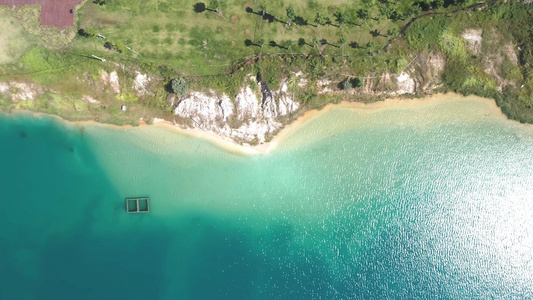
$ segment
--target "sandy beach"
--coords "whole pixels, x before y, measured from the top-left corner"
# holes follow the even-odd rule
[[[422,107],[445,101],[461,99],[468,100],[477,100],[485,102],[488,106],[491,115],[499,118],[508,120],[496,103],[493,99],[484,98],[476,96],[464,96],[453,93],[437,94],[422,98],[390,98],[383,101],[368,103],[341,101],[339,104],[330,104],[319,110],[311,110],[306,112],[300,117],[290,124],[284,127],[270,142],[254,146],[246,144],[242,145],[228,138],[220,136],[213,132],[204,131],[196,128],[183,128],[178,125],[162,119],[154,119],[152,126],[142,120],[138,127],[127,124],[122,126],[118,125],[100,123],[91,120],[87,121],[77,121],[73,122],[65,120],[57,116],[38,113],[30,113],[37,117],[42,115],[51,116],[62,122],[79,126],[103,126],[120,130],[130,130],[147,126],[151,126],[163,127],[174,132],[207,140],[228,151],[236,154],[245,155],[250,155],[265,154],[270,152],[274,149],[297,129],[307,122],[317,117],[334,109],[343,108],[358,110],[377,110],[401,108],[411,108]],[[509,120],[519,125],[523,125],[529,129],[533,130],[530,126],[525,125],[515,121]]]

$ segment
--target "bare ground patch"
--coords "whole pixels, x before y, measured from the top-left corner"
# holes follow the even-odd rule
[[[0,64],[9,63],[15,61],[20,58],[25,51],[29,48],[31,43],[23,29],[12,16],[8,8],[0,8]]]

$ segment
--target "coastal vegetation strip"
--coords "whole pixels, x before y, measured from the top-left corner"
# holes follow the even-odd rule
[[[4,111],[27,109],[61,115],[69,119],[94,119],[102,122],[135,123],[140,119],[150,120],[156,117],[194,126],[189,118],[181,119],[173,113],[177,104],[193,91],[207,92],[213,90],[226,95],[233,101],[244,85],[259,94],[258,82],[262,82],[273,91],[285,83],[300,104],[299,113],[342,100],[376,101],[384,96],[404,93],[417,94],[451,91],[494,98],[508,116],[523,122],[533,122],[533,83],[530,64],[532,60],[533,20],[529,4],[517,1],[477,3],[468,0],[448,1],[363,1],[359,3],[348,1],[233,1],[147,1],[116,0],[112,1],[88,1],[78,12],[76,28],[78,34],[68,44],[50,41],[62,34],[46,35],[50,30],[37,25],[30,31],[16,22],[21,19],[29,22],[37,17],[25,7],[17,7],[13,11],[1,10],[12,19],[10,32],[26,32],[20,36],[25,43],[17,49],[29,49],[17,61],[6,59],[0,67],[0,81],[4,82],[0,99]],[[20,83],[37,90],[31,101],[17,99]],[[187,84],[186,92],[180,95],[173,87],[180,80]],[[4,54],[18,48],[0,46],[0,58],[11,56]],[[413,81],[414,88],[399,88],[400,80]],[[137,88],[139,79],[144,88]],[[259,80],[250,80],[251,74]],[[105,58],[104,62],[93,57]]]

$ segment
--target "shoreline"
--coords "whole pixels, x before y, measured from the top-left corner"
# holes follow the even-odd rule
[[[329,104],[320,110],[309,110],[292,122],[281,129],[270,142],[254,146],[247,144],[240,144],[228,138],[218,135],[214,132],[206,131],[196,128],[183,128],[169,121],[162,119],[154,119],[153,124],[148,124],[141,119],[139,126],[133,126],[129,124],[119,125],[100,123],[93,120],[79,121],[70,121],[56,115],[26,111],[3,113],[5,115],[30,114],[35,117],[45,116],[50,117],[65,124],[77,126],[85,125],[111,128],[114,129],[133,129],[148,126],[158,126],[177,133],[192,137],[204,139],[227,151],[238,154],[247,155],[267,154],[273,150],[282,142],[290,136],[293,132],[304,124],[318,116],[332,110],[342,108],[360,110],[377,110],[399,108],[410,108],[433,104],[444,101],[455,100],[459,99],[466,100],[480,100],[488,103],[493,116],[508,121],[512,122],[517,125],[526,125],[514,120],[509,119],[501,110],[497,105],[496,100],[473,95],[465,96],[454,93],[439,94],[441,93],[419,98],[388,98],[381,101],[369,103],[342,101],[337,104]]]

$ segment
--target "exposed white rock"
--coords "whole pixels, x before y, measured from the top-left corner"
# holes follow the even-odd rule
[[[120,93],[119,77],[116,71],[114,71],[109,74],[109,80],[111,88],[116,94]]]
[[[15,90],[15,92],[11,94],[12,98],[12,100],[34,100],[37,94],[36,88],[34,85],[22,82],[10,82],[10,87]]]
[[[287,83],[283,83],[281,88],[279,94],[277,95],[278,103],[277,111],[279,116],[281,116],[291,114],[296,111],[299,107],[298,103],[294,101],[294,93],[289,92],[288,89]]]
[[[472,53],[477,55],[481,52],[482,38],[482,29],[467,29],[462,35],[462,37],[466,40],[468,44],[468,48],[472,51]]]
[[[330,80],[323,79],[317,81],[317,85],[319,89],[319,93],[322,94],[328,93],[332,92],[332,89],[328,86],[332,83],[331,82]]]
[[[151,79],[147,74],[143,74],[137,71],[136,70],[136,75],[135,79],[133,83],[133,88],[137,93],[140,97],[141,96],[148,94],[152,94],[148,91],[147,86],[151,80]]]
[[[224,124],[233,113],[234,106],[230,99],[225,95],[218,97],[213,90],[208,93],[191,92],[188,97],[179,102],[179,103],[175,110],[175,114],[183,117],[190,118],[193,122],[195,127],[201,128],[207,130],[218,132],[219,130],[226,131]]]
[[[117,94],[120,93],[120,89],[119,78],[117,72],[115,71],[108,73],[104,70],[102,70],[101,73],[101,82],[102,82],[104,86],[110,86],[112,91]]]
[[[415,92],[415,83],[414,79],[407,73],[403,72],[397,77],[398,86],[397,90],[394,92],[397,94],[411,94]]]
[[[260,110],[260,101],[250,87],[246,87],[241,89],[237,95],[235,100],[236,104],[237,112],[237,118],[241,120],[248,118],[257,118],[258,114]]]
[[[0,93],[9,98],[13,101],[18,101],[33,100],[43,93],[43,88],[35,84],[31,83],[13,81],[11,82],[0,82]]]
[[[9,85],[7,83],[1,82],[0,83],[0,93],[4,93],[8,91],[9,89]]]
[[[307,86],[308,82],[308,80],[306,79],[301,71],[298,72],[294,74],[297,79],[297,83],[298,87],[303,88]]]
[[[232,139],[247,142],[255,141],[263,143],[268,135],[274,132],[284,125],[276,118],[295,112],[298,108],[298,103],[293,101],[292,94],[288,92],[288,88],[284,82],[279,91],[271,92],[268,86],[257,83],[262,95],[261,100],[249,85],[240,89],[233,102],[227,95],[218,96],[214,91],[202,92],[192,92],[185,98],[180,101],[175,109],[175,115],[191,119],[194,127],[213,132]]]

